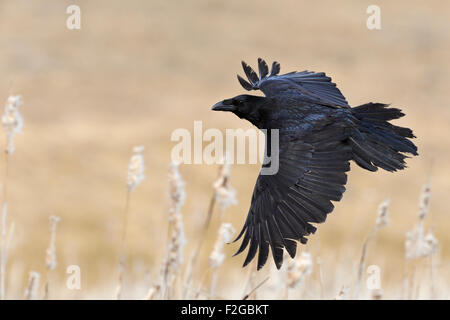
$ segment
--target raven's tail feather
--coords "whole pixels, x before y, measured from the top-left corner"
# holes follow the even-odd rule
[[[356,126],[350,135],[349,140],[353,153],[353,159],[359,166],[370,171],[376,171],[379,167],[391,172],[394,171],[404,169],[406,166],[404,159],[408,157],[405,153],[417,155],[417,147],[408,139],[415,138],[411,129],[393,125],[387,121],[403,117],[404,115],[399,108],[389,108],[387,104],[375,103],[368,103],[363,105],[351,108],[353,115],[356,119]]]

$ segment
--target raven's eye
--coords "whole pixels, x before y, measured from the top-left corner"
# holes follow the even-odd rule
[[[233,105],[237,106],[242,105],[242,101],[240,100],[233,100]]]

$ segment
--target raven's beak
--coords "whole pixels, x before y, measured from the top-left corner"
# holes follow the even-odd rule
[[[236,110],[236,107],[233,105],[229,104],[225,104],[224,101],[221,101],[217,103],[212,107],[213,112],[214,111],[232,111]]]

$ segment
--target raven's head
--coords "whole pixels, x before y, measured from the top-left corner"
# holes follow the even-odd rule
[[[212,110],[217,111],[229,111],[233,113],[239,117],[247,120],[256,125],[261,119],[261,109],[265,103],[266,98],[264,97],[248,95],[240,95],[230,99],[226,99],[215,104],[212,108]]]

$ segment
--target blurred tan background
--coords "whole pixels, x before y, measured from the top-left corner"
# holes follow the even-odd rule
[[[385,102],[401,108],[407,114],[397,124],[413,128],[421,156],[408,160],[409,169],[394,174],[366,172],[353,164],[344,198],[315,235],[311,236],[307,248],[316,257],[320,251],[327,298],[332,298],[343,285],[350,285],[355,274],[363,242],[373,225],[379,203],[388,196],[390,200],[391,225],[379,232],[368,253],[367,263],[381,266],[383,286],[401,282],[404,265],[404,233],[417,222],[418,201],[421,188],[429,180],[432,190],[431,210],[427,222],[440,242],[440,270],[448,284],[450,249],[448,198],[450,193],[449,84],[450,58],[449,1],[234,1],[61,1],[51,0],[33,1],[0,1],[0,99],[6,100],[9,94],[22,94],[24,101],[21,111],[25,121],[24,132],[15,139],[16,151],[11,158],[8,185],[8,221],[16,225],[8,263],[8,298],[22,298],[29,270],[45,273],[45,250],[49,242],[48,215],[61,216],[57,237],[58,266],[54,282],[61,285],[61,294],[53,298],[112,298],[117,281],[122,210],[124,206],[126,169],[133,145],[145,145],[146,179],[132,194],[127,249],[129,257],[125,282],[126,297],[142,298],[150,284],[157,279],[166,248],[168,198],[167,193],[167,173],[172,145],[170,135],[175,128],[193,129],[193,120],[203,120],[203,128],[248,128],[249,124],[230,114],[210,112],[210,107],[217,101],[244,92],[236,79],[242,59],[255,66],[257,57],[280,61],[282,72],[307,69],[326,72],[336,82],[352,106],[371,101]],[[183,208],[187,241],[185,256],[187,260],[196,243],[198,230],[205,216],[217,171],[217,166],[185,165],[179,168],[186,182],[187,201]],[[198,276],[207,268],[207,257],[215,239],[220,221],[230,221],[239,231],[246,216],[254,183],[259,170],[259,165],[235,165],[230,180],[237,191],[238,205],[229,208],[220,218],[217,209],[202,256]],[[240,298],[247,271],[240,268],[245,256],[229,258],[238,245],[227,245],[227,259],[220,271],[218,295],[229,298]],[[82,272],[82,291],[64,290],[65,268],[73,264],[80,265]],[[71,3],[81,6],[81,30],[68,30],[66,9]],[[381,6],[381,30],[368,30],[366,9],[371,3]],[[267,265],[258,277],[262,277],[272,268]],[[397,286],[390,293],[394,298],[399,294]]]

